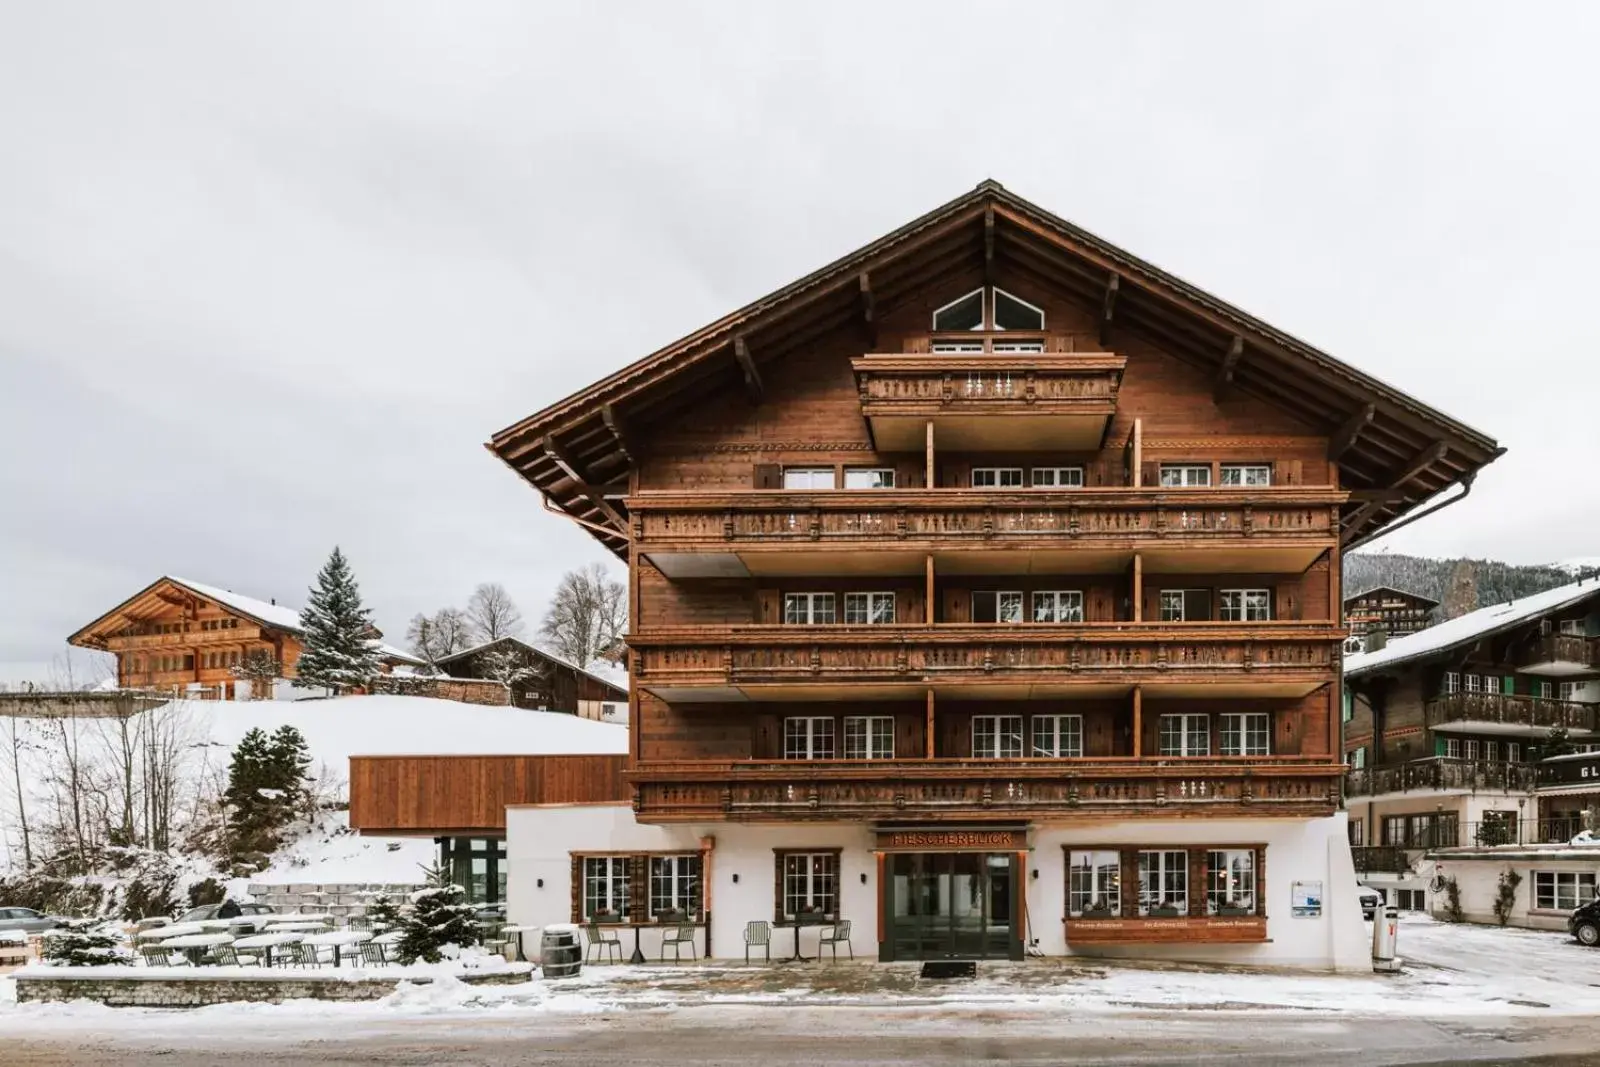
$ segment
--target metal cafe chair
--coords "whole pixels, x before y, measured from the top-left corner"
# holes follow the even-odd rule
[[[853,947],[850,942],[851,932],[851,922],[847,920],[839,920],[830,928],[824,929],[819,936],[818,951],[819,957],[821,948],[825,945],[830,946],[835,962],[837,959],[837,946],[841,943],[846,945],[850,958],[853,959]]]
[[[681,962],[681,945],[689,944],[692,960],[695,952],[695,929],[693,925],[684,924],[678,926],[674,932],[664,936],[661,947],[660,961],[664,963],[667,947],[671,945],[674,955],[675,962]]]
[[[616,930],[606,931],[597,923],[589,923],[584,926],[584,931],[587,941],[585,956],[585,962],[589,962],[588,956],[591,952],[596,954],[605,953],[609,960],[614,952],[613,962],[621,963],[622,957],[622,948],[619,935]]]
[[[771,961],[770,951],[771,941],[771,924],[764,920],[754,920],[748,922],[743,933],[745,952],[745,962],[749,963],[751,948],[758,946],[763,948],[767,962]]]

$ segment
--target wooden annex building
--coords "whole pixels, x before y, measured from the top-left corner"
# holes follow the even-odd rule
[[[626,716],[627,688],[547,650],[514,637],[504,637],[439,658],[434,665],[451,678],[492,679],[497,666],[508,658],[520,671],[509,683],[512,705],[529,709],[561,711],[596,720],[620,721]]]
[[[1500,450],[1493,440],[987,181],[908,225],[493,435],[490,451],[629,568],[630,802],[510,808],[505,821],[510,913],[515,922],[594,921],[664,928],[698,922],[703,952],[738,957],[748,921],[777,923],[802,953],[839,925],[856,954],[888,959],[1125,952],[1324,968],[1365,962],[1342,807],[1340,554],[1435,496],[1460,496]]]
[[[277,668],[277,677],[292,681],[302,646],[299,610],[182,578],[163,576],[68,637],[70,645],[108,652],[116,657],[118,686],[187,694],[210,699],[240,699],[271,697],[269,679],[241,679],[239,669],[252,654],[265,655]],[[399,665],[420,666],[422,661],[404,651],[381,643],[382,632],[372,631],[385,671]]]

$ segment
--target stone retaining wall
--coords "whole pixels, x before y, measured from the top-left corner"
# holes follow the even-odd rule
[[[212,978],[197,974],[192,977],[100,977],[77,978],[64,976],[15,978],[18,1002],[63,1002],[88,999],[114,1007],[150,1007],[187,1008],[238,1002],[278,1003],[298,998],[328,1001],[372,1001],[391,994],[402,981],[431,985],[432,977],[342,979],[298,974],[252,976],[248,978]],[[518,984],[531,980],[531,972],[519,970],[457,975],[463,983],[474,985]]]
[[[375,679],[372,692],[380,694],[431,697],[464,703],[495,706],[507,706],[511,704],[510,691],[499,682],[481,679],[453,678],[422,678],[414,676],[386,675]]]

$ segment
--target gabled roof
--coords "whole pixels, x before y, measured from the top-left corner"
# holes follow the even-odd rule
[[[539,490],[549,504],[584,523],[605,546],[624,556],[628,539],[626,507],[620,485],[635,461],[631,430],[662,419],[721,385],[738,381],[752,367],[813,344],[820,335],[851,325],[866,327],[931,286],[998,266],[1100,308],[1114,287],[1114,328],[1145,336],[1174,356],[1209,369],[1220,383],[1263,398],[1335,438],[1347,488],[1359,491],[1343,511],[1346,540],[1371,532],[1448,487],[1471,478],[1503,451],[1492,438],[1011,193],[995,181],[988,181],[905,226],[494,434],[486,446]]]
[[[626,694],[628,688],[624,672],[621,684],[612,677],[608,677],[591,668],[582,667],[544,646],[531,643],[516,637],[509,636],[481,643],[440,658],[435,663],[436,667],[460,660],[500,644],[512,643],[528,652],[589,677],[602,684]]]
[[[1564,609],[1600,594],[1600,579],[1591,578],[1510,601],[1488,606],[1403,637],[1389,639],[1384,648],[1347,656],[1343,664],[1346,678],[1358,677],[1378,670],[1425,658],[1473,643]]]
[[[67,642],[74,645],[88,644],[92,633],[114,617],[133,611],[135,607],[157,596],[165,583],[176,586],[203,600],[211,601],[262,626],[298,636],[303,632],[299,610],[274,602],[264,601],[215,586],[169,575],[160,578],[70,636]],[[375,640],[375,646],[382,659],[422,666],[423,661],[399,648]]]
[[[1344,597],[1344,603],[1348,605],[1351,601],[1377,593],[1390,593],[1414,600],[1431,608],[1439,605],[1439,601],[1421,594],[1385,585],[1375,585],[1358,592]]]

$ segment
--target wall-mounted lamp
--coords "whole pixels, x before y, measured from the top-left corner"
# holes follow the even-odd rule
[[[737,885],[739,881],[739,875],[736,873],[732,873],[732,882]]]
[[[1032,879],[1037,880],[1039,877],[1039,869],[1033,869],[1031,873]]]
[[[544,881],[541,877],[536,880],[536,887],[542,889],[544,886]]]
[[[860,881],[863,885],[867,884],[868,878],[867,874],[863,871],[860,876]]]

